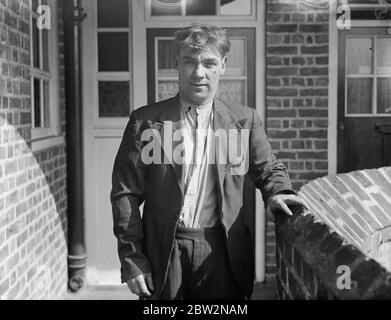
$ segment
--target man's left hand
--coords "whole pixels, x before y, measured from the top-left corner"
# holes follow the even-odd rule
[[[291,194],[278,194],[273,196],[268,200],[266,210],[266,216],[273,221],[275,221],[275,214],[277,210],[279,210],[283,212],[289,216],[293,215],[291,211],[288,206],[289,205],[298,205],[302,206],[306,209],[308,209],[308,207],[305,201],[299,197],[295,195]]]

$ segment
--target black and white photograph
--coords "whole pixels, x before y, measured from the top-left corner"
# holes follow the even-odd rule
[[[0,300],[56,300],[69,301],[125,300],[138,305],[136,316],[165,317],[220,315],[248,315],[255,306],[250,300],[391,300],[391,0],[0,0]]]

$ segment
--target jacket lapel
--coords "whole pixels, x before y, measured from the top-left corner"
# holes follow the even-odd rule
[[[161,145],[163,158],[164,163],[168,163],[172,166],[175,173],[177,182],[183,196],[184,192],[183,169],[183,165],[179,163],[173,159],[173,153],[176,148],[183,142],[180,140],[174,139],[174,133],[178,130],[183,129],[183,122],[181,118],[181,107],[179,98],[179,94],[173,98],[167,101],[167,104],[163,107],[163,111],[161,113],[158,117],[157,121],[153,123],[149,123],[150,128],[157,129],[159,133],[161,141]]]
[[[215,150],[215,157],[219,189],[220,196],[222,197],[224,189],[223,188],[225,177],[227,172],[228,152],[228,140],[229,142],[228,135],[229,129],[235,129],[240,130],[243,126],[243,122],[246,119],[238,119],[236,115],[219,99],[214,99],[214,108],[213,110],[214,114],[213,125],[215,134],[220,130],[224,130],[227,138],[227,143],[223,143],[214,146]],[[225,161],[219,160],[220,155],[225,155]]]

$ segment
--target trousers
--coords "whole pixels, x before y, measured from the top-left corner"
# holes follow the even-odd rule
[[[160,296],[158,299],[163,300],[243,300],[245,297],[240,288],[231,270],[225,239],[224,232],[221,225],[209,228],[201,229],[193,229],[178,225],[176,231],[173,250],[170,261],[167,280]]]

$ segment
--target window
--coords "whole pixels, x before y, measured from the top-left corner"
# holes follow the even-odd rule
[[[131,32],[129,19],[130,11],[128,0],[97,0],[97,59],[97,80],[95,84],[97,89],[98,107],[97,114],[99,123],[107,124],[112,120],[129,117],[131,111],[130,106],[130,102],[132,97],[131,88],[131,77],[130,32]]]
[[[32,140],[38,140],[55,136],[59,134],[59,105],[58,94],[59,90],[58,83],[58,72],[57,27],[56,0],[30,0],[31,15],[30,18],[30,46],[31,58],[30,62],[31,90],[31,107],[32,129]],[[39,28],[37,23],[40,18],[49,28]],[[39,6],[48,6],[50,11],[44,10],[39,14]],[[50,15],[50,20],[42,20],[45,14]]]
[[[247,63],[247,53],[248,40],[245,36],[229,34],[232,49],[227,53],[228,61],[225,72],[220,80],[217,95],[221,100],[233,105],[248,105],[247,80],[248,76]],[[155,101],[160,101],[175,96],[178,91],[178,72],[175,65],[174,52],[174,42],[172,37],[164,36],[157,36],[154,40],[154,53],[156,58],[155,63]],[[229,30],[230,33],[234,32]]]
[[[369,115],[378,116],[391,114],[391,62],[390,58],[391,52],[391,36],[352,36],[347,38],[346,43],[346,89],[345,115],[350,116]]]
[[[204,16],[211,17],[215,16],[220,17],[222,16],[227,17],[234,17],[236,16],[241,19],[245,19],[247,17],[253,18],[255,4],[253,0],[178,0],[148,0],[146,3],[148,16],[153,18],[173,16],[176,17],[180,16],[185,17]]]

